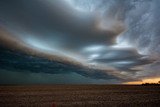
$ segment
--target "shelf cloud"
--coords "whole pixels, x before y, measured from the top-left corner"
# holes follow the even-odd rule
[[[0,0],[0,43],[1,47],[0,60],[0,70],[1,72],[5,70],[17,72],[43,73],[55,75],[58,74],[66,74],[75,73],[81,76],[92,79],[100,79],[107,80],[114,83],[125,82],[123,81],[137,80],[148,77],[153,76],[152,73],[156,74],[160,58],[159,54],[160,52],[159,22],[159,0],[148,0],[144,1],[138,0],[125,0],[121,1],[113,0],[43,0],[13,0],[15,1],[7,0]]]

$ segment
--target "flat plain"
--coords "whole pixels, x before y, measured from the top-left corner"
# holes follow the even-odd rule
[[[160,86],[152,86],[130,85],[41,85],[37,86],[33,85],[28,85],[24,86],[0,86],[0,107],[56,107],[108,107],[160,107]]]

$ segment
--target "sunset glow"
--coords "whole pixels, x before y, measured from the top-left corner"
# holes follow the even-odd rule
[[[150,83],[158,83],[160,81],[160,77],[155,77],[157,78],[153,77],[152,78],[148,78],[144,79],[141,81],[136,81],[126,82],[123,84],[137,84]]]

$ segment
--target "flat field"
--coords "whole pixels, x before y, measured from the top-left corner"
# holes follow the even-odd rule
[[[160,107],[160,86],[154,86],[122,85],[43,85],[39,86],[0,86],[0,107],[55,107],[53,106],[60,107]]]

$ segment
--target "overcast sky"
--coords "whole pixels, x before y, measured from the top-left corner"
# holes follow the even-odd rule
[[[159,11],[160,7],[160,0],[82,0],[0,0],[0,78],[0,84],[21,84],[42,83],[49,84],[53,83],[58,84],[63,84],[71,83],[76,84],[80,83],[103,84],[121,83],[129,81],[142,80],[143,78],[156,77],[160,76],[159,68],[160,69],[160,30],[159,19],[160,15]]]

